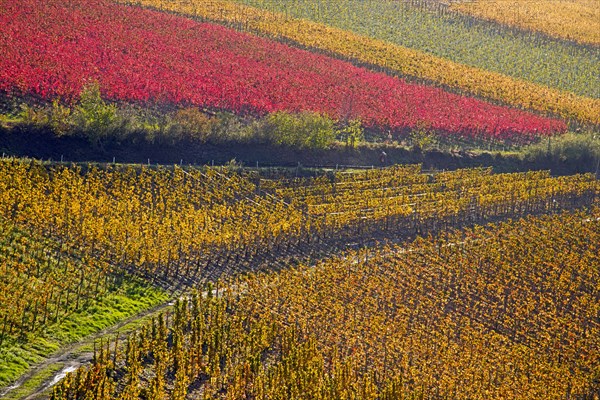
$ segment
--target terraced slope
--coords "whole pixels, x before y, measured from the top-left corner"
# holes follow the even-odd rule
[[[514,78],[503,74],[461,64],[445,58],[435,56],[425,51],[413,49],[383,40],[377,39],[351,31],[329,26],[327,19],[322,23],[291,17],[288,13],[273,12],[232,2],[227,0],[214,0],[207,2],[196,0],[186,1],[138,0],[134,2],[123,0],[124,4],[134,4],[191,16],[204,20],[219,22],[239,30],[254,32],[305,47],[331,53],[339,57],[371,66],[375,69],[422,80],[434,85],[439,85],[522,109],[529,109],[571,120],[600,125],[600,100],[581,96]],[[274,5],[268,9],[280,7]]]

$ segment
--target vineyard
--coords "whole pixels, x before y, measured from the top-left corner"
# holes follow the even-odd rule
[[[379,399],[531,399],[600,400],[600,53],[598,4],[589,0],[445,1],[441,0],[0,0],[0,400],[4,400]]]
[[[14,334],[37,330],[45,326],[47,321],[55,321],[74,310],[91,298],[97,298],[107,291],[109,274],[111,266],[94,259],[80,259],[58,243],[39,237],[31,236],[9,223],[4,223],[1,227],[1,247],[0,262],[3,280],[0,286],[1,291],[0,314],[2,321],[0,340],[0,348],[4,338]]]
[[[384,36],[371,36],[372,32],[358,32],[344,28],[357,26],[348,21],[337,27],[290,16],[289,10],[285,8],[286,13],[261,10],[223,0],[180,2],[156,0],[138,0],[132,4],[139,4],[162,10],[168,10],[197,17],[203,20],[219,22],[235,28],[289,41],[334,54],[401,75],[455,89],[520,108],[535,110],[598,125],[598,83],[588,81],[585,86],[593,90],[594,95],[590,97],[578,96],[565,91],[519,79],[468,64],[462,64],[423,51],[418,47],[406,47]],[[373,14],[371,3],[355,2],[358,6],[369,7],[368,11],[364,9],[356,10],[354,16],[364,22],[364,16],[369,15],[373,18],[381,14]],[[267,10],[285,11],[279,7],[286,7],[286,2],[269,2]],[[343,18],[348,15],[336,8],[327,17]],[[312,18],[310,11],[316,9],[307,7],[307,13],[290,13],[298,17]],[[396,21],[395,27],[402,26],[400,21]],[[322,20],[331,21],[323,15]],[[336,3],[326,2],[324,6]],[[387,2],[377,2],[378,6]],[[403,32],[398,37],[406,37]],[[316,22],[322,19],[315,17]]]
[[[483,70],[493,71],[522,80],[575,93],[582,96],[598,98],[598,51],[549,40],[541,40],[533,35],[514,33],[495,26],[480,23],[451,14],[439,14],[420,7],[413,7],[402,1],[390,0],[379,1],[341,0],[316,1],[304,0],[291,2],[264,0],[237,0],[237,2],[250,5],[296,17],[320,22],[365,36],[406,47],[424,51],[429,54]],[[506,8],[514,9],[509,1],[504,3]],[[386,19],[382,20],[381,15],[385,15]]]
[[[88,307],[106,292],[111,283],[125,275],[135,275],[175,293],[184,293],[190,288],[243,274],[286,269],[295,264],[308,265],[346,251],[351,251],[344,259],[353,260],[361,256],[351,248],[376,247],[425,235],[437,234],[484,223],[531,215],[559,213],[597,204],[599,183],[591,174],[552,178],[546,171],[495,175],[488,167],[427,174],[417,165],[352,172],[334,172],[301,178],[262,174],[259,170],[241,170],[222,168],[103,166],[49,166],[33,161],[14,159],[0,163],[0,217],[3,222],[3,274],[2,341],[39,330],[72,312]],[[375,250],[378,256],[386,259],[391,250]],[[247,283],[237,282],[229,287],[247,287]],[[594,226],[596,217],[591,215],[589,226]]]
[[[282,250],[304,254],[312,244],[328,246],[350,238],[357,240],[372,240],[383,234],[414,234],[472,223],[536,213],[542,213],[594,204],[599,185],[592,175],[550,177],[547,172],[535,172],[495,175],[488,169],[461,170],[430,175],[420,174],[420,166],[399,167],[346,175],[342,173],[313,178],[285,180],[264,179],[254,173],[241,174],[217,168],[187,169],[179,167],[160,169],[124,167],[90,168],[47,167],[32,161],[11,160],[1,164],[0,185],[0,216],[28,228],[37,234],[49,236],[74,249],[83,257],[96,258],[114,263],[166,283],[183,279],[198,280],[218,274],[233,260],[252,269],[282,256]]]
[[[276,112],[313,112],[327,115],[343,126],[356,119],[381,137],[390,132],[400,137],[424,129],[441,136],[524,144],[538,141],[540,137],[564,133],[571,127],[597,128],[599,121],[599,53],[594,46],[547,37],[535,32],[475,19],[453,9],[442,12],[403,1],[368,2],[349,0],[318,2],[253,1],[193,1],[147,0],[113,2],[108,0],[87,4],[84,12],[82,2],[22,0],[0,3],[3,57],[0,61],[0,94],[22,103],[54,103],[50,117],[55,127],[70,115],[68,109],[89,85],[98,85],[104,98],[115,104],[132,104],[168,110],[192,106],[210,114],[224,111],[256,118]],[[586,7],[571,10],[572,17],[585,18]]]
[[[259,275],[235,284],[231,290],[217,291],[218,297],[197,294],[178,300],[173,312],[156,319],[126,340],[124,348],[108,342],[99,346],[93,365],[72,375],[53,390],[52,399],[89,398],[159,398],[184,399],[191,388],[193,398],[263,399],[280,398],[367,398],[390,399],[418,397],[505,398],[593,398],[598,395],[599,360],[598,277],[600,230],[598,209],[588,212],[567,213],[552,217],[532,217],[513,224],[503,224],[444,234],[438,239],[419,239],[406,248],[390,247],[374,252],[351,253],[318,264],[314,269],[304,266],[274,275]]]

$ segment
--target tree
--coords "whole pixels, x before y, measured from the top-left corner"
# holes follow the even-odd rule
[[[323,149],[329,147],[333,142],[335,138],[334,121],[326,115],[310,112],[304,112],[296,114],[281,111],[272,114],[267,117],[267,125],[268,135],[273,143],[278,144],[302,148],[317,149]]]
[[[99,84],[95,82],[85,86],[81,92],[77,106],[75,107],[74,118],[77,128],[81,134],[97,146],[102,147],[106,140],[115,134],[118,128],[118,122],[117,107],[112,104],[108,104],[102,99]]]

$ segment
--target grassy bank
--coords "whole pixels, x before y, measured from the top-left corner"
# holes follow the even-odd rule
[[[168,294],[134,279],[128,279],[100,300],[72,314],[57,324],[50,325],[42,332],[32,333],[20,338],[13,338],[0,349],[0,388],[4,388],[23,374],[34,365],[46,359],[63,347],[81,340],[89,336],[167,300]],[[0,393],[4,390],[0,389]]]

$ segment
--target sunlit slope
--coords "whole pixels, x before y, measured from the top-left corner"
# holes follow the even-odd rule
[[[398,132],[423,126],[441,133],[473,138],[528,141],[539,136],[564,132],[567,128],[563,121],[495,105],[435,88],[406,82],[402,79],[356,66],[348,62],[207,22],[201,22],[175,15],[100,0],[90,4],[84,0],[62,1],[19,0],[12,2],[0,0],[0,46],[4,49],[0,64],[0,90],[15,96],[35,96],[50,100],[60,97],[64,100],[76,99],[86,82],[97,82],[106,98],[115,101],[146,103],[168,106],[191,105],[255,116],[283,110],[294,112],[310,111],[326,114],[335,119],[360,118],[365,126],[384,132],[389,129]]]
[[[172,315],[155,320],[127,339],[127,352],[113,353],[114,346],[98,352],[93,365],[70,375],[54,388],[53,399],[92,398],[96,399],[137,398],[140,392],[153,393],[151,398],[256,399],[370,399],[387,400],[423,398],[468,399],[538,399],[593,398],[597,390],[600,336],[597,320],[598,302],[597,292],[600,233],[598,210],[547,217],[534,217],[505,224],[450,233],[438,239],[420,239],[407,248],[389,248],[349,254],[323,261],[313,268],[301,266],[276,273],[252,276],[231,286],[221,283],[220,297],[196,295],[178,300]]]
[[[209,20],[234,25],[237,29],[254,31],[263,34],[292,41],[306,47],[315,48],[334,53],[360,62],[382,67],[391,72],[419,78],[513,106],[557,115],[563,118],[595,124],[600,124],[600,100],[575,95],[571,93],[516,79],[502,74],[460,64],[419,51],[336,28],[327,25],[289,17],[281,13],[270,12],[222,0],[214,0],[210,2],[195,0],[184,2],[167,2],[160,0],[137,0],[134,4],[190,15]]]

